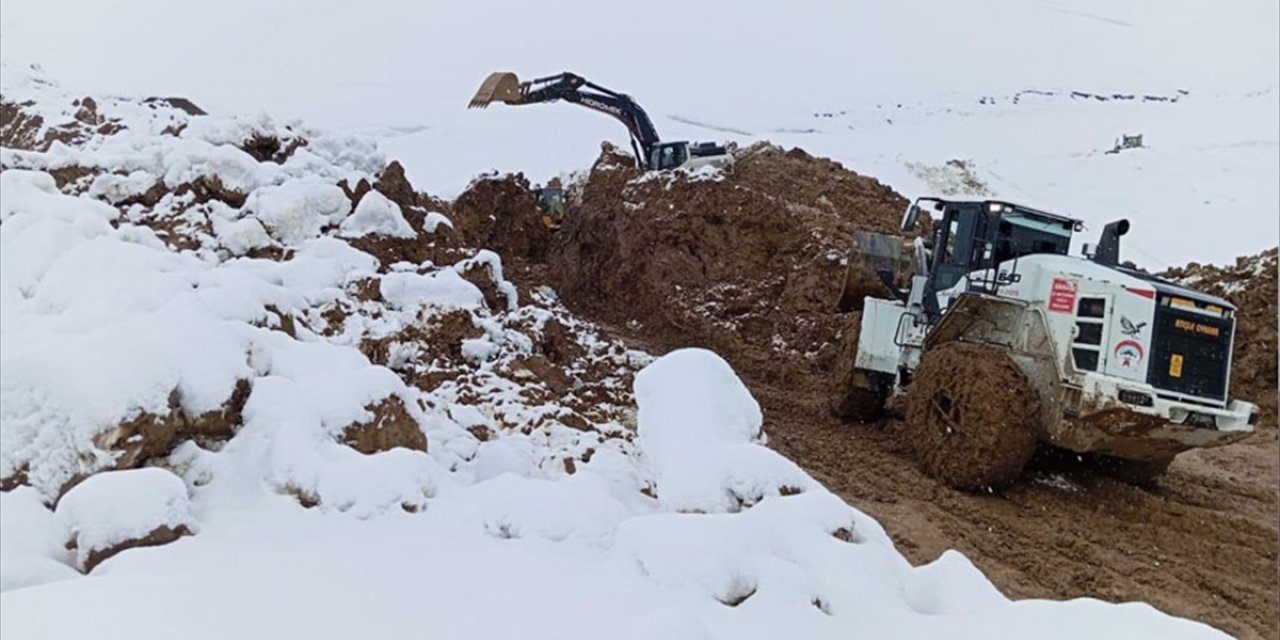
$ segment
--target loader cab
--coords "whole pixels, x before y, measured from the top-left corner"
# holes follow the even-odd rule
[[[1016,268],[998,271],[999,265],[1032,254],[1068,255],[1072,233],[1083,226],[1078,220],[1000,201],[952,201],[923,197],[911,205],[903,219],[903,230],[910,231],[914,227],[921,211],[920,203],[932,203],[933,210],[939,213],[927,243],[930,250],[927,288],[925,298],[927,307],[932,307],[937,293],[953,288],[967,275],[977,271],[988,271],[983,277],[970,280],[968,289],[993,293],[999,286],[1017,280]],[[937,308],[927,310],[933,320],[940,315]]]

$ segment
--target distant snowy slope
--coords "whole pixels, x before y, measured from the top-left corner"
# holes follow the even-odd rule
[[[952,159],[966,160],[990,194],[1082,217],[1095,229],[1116,216],[1129,215],[1135,223],[1126,257],[1155,268],[1195,260],[1224,262],[1277,244],[1276,213],[1280,208],[1280,133],[1276,120],[1280,74],[1280,6],[1269,0],[1222,3],[1077,0],[945,2],[934,1],[828,3],[815,0],[747,6],[731,2],[658,2],[636,7],[580,0],[530,4],[490,0],[445,5],[342,1],[257,3],[235,0],[193,22],[187,12],[154,0],[112,6],[68,1],[8,0],[0,10],[0,55],[11,60],[42,62],[52,73],[91,92],[184,95],[215,111],[267,110],[279,117],[301,116],[323,125],[358,128],[384,136],[383,149],[404,161],[415,184],[448,197],[483,170],[524,171],[535,181],[587,167],[603,139],[625,144],[625,130],[609,118],[565,104],[469,111],[464,106],[487,73],[507,69],[527,78],[569,70],[639,98],[667,139],[770,140],[830,156],[911,196],[939,190],[919,175]],[[1171,96],[1189,92],[1179,103],[1098,103],[1066,97],[1072,92]],[[1117,157],[1099,155],[1123,134],[1144,133],[1149,149]],[[1026,89],[1058,93],[1059,97],[1009,104],[1010,97]]]

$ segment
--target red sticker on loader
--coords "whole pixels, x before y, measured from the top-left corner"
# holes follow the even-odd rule
[[[1072,313],[1075,306],[1078,284],[1077,280],[1066,278],[1054,278],[1051,289],[1048,305],[1049,310],[1055,312]]]

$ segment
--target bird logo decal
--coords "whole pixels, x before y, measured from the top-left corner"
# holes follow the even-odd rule
[[[1147,322],[1143,322],[1135,324],[1128,318],[1122,315],[1120,319],[1121,327],[1121,333],[1126,336],[1133,337],[1138,337],[1143,329],[1147,324]]]

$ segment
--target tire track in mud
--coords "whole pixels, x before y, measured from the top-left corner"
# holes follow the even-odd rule
[[[1277,636],[1277,554],[1276,445],[1273,431],[1260,433],[1255,440],[1201,455],[1251,461],[1267,473],[1251,476],[1243,486],[1219,477],[1221,460],[1179,460],[1155,490],[1145,490],[1082,470],[1036,470],[999,494],[970,494],[949,489],[920,472],[908,448],[897,441],[892,420],[874,425],[847,425],[825,414],[820,397],[800,398],[793,391],[746,380],[764,410],[770,446],[797,462],[833,491],[878,520],[913,564],[929,563],[948,547],[964,552],[1010,598],[1057,598],[1092,597],[1117,602],[1142,600],[1166,612],[1205,622],[1244,639]]]

